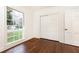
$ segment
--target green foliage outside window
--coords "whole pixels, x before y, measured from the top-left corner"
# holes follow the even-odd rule
[[[10,43],[10,42],[13,42],[17,40],[22,39],[22,20],[23,20],[23,18],[20,18],[21,16],[20,15],[21,13],[11,8],[7,7],[7,28],[10,32],[7,33],[7,37],[9,38],[7,40]],[[17,17],[16,11],[18,13],[19,16]],[[13,14],[12,14],[13,13]],[[14,17],[14,18],[13,17]],[[19,19],[18,19],[19,18]]]

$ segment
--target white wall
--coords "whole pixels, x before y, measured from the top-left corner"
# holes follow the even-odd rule
[[[23,13],[24,13],[24,23],[23,27],[24,25],[23,34],[24,35],[22,40],[17,40],[19,41],[9,44],[7,44],[7,35],[6,37],[7,33],[6,18],[6,7],[2,6],[4,7],[0,7],[0,51],[2,51],[6,49],[10,48],[14,46],[27,40],[33,37],[33,22],[32,17],[33,19],[32,14],[31,8],[30,10],[29,7],[19,6],[8,6],[19,11]],[[4,15],[5,15],[5,16],[4,17]],[[5,18],[5,19],[4,20],[4,18]]]
[[[4,49],[6,42],[5,37],[6,39],[6,35],[5,31],[6,33],[5,27],[5,23],[4,16],[5,18],[5,14],[4,10],[5,12],[5,7],[1,6],[0,7],[0,51]]]

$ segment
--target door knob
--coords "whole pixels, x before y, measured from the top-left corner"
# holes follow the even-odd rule
[[[64,29],[67,30],[69,29]]]

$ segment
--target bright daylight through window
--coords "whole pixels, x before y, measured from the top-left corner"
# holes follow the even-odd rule
[[[20,39],[22,39],[22,33],[23,25],[22,27],[23,23],[23,13],[20,12],[16,10],[9,7],[7,7],[7,30],[8,30],[7,34],[8,40],[7,38],[8,43],[16,41]]]

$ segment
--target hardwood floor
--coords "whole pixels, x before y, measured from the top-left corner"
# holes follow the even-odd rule
[[[23,43],[12,48],[2,52],[3,53],[79,53],[79,47],[74,46],[66,44],[61,43],[57,41],[50,40],[41,38],[42,39],[34,38],[32,39],[27,41]]]

